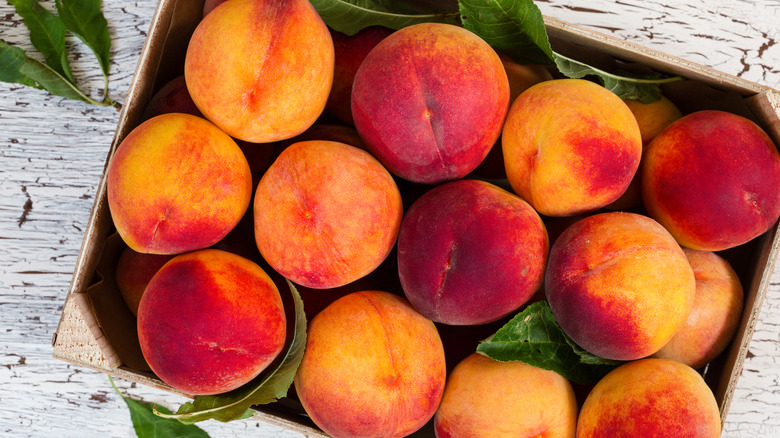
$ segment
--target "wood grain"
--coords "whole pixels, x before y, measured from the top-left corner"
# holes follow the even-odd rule
[[[53,359],[51,345],[95,194],[118,118],[117,110],[70,101],[16,85],[0,83],[0,436],[125,437],[134,436],[127,409],[111,387],[105,375]],[[585,3],[575,0],[536,0],[543,14],[597,30],[773,88],[780,88],[780,34],[776,25],[780,16],[780,0],[686,0],[678,3],[659,0],[595,0]],[[777,379],[780,357],[780,272],[776,268],[725,425],[723,437],[780,437],[780,383]],[[116,100],[123,102],[157,2],[149,0],[110,0],[102,4],[113,40],[109,95]],[[213,436],[299,437],[303,436],[259,421],[249,420],[227,424],[208,422],[201,426]],[[102,80],[92,55],[78,41],[70,40],[69,45],[77,52],[73,72],[92,97],[100,97]],[[9,3],[0,2],[0,39],[32,52],[25,28]],[[182,397],[117,380],[121,389],[129,395],[175,408],[184,401]],[[53,1],[41,1],[44,6],[53,9]]]

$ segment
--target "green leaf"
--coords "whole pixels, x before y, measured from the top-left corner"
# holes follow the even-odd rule
[[[295,324],[290,345],[276,366],[251,383],[225,394],[210,396],[196,396],[193,402],[188,402],[181,406],[176,414],[172,415],[154,412],[158,415],[168,418],[174,418],[184,423],[189,424],[210,419],[226,422],[249,417],[253,413],[249,410],[252,405],[268,404],[286,396],[302,358],[306,342],[306,318],[303,308],[303,303],[297,290],[288,279],[287,283],[293,296],[295,307]]]
[[[67,58],[65,43],[66,26],[61,19],[44,8],[35,0],[8,0],[9,3],[15,7],[17,13],[23,18],[25,26],[29,29],[31,43],[44,57],[47,65],[70,82],[75,84]]]
[[[67,29],[71,31],[91,49],[97,58],[105,78],[108,77],[109,70],[110,50],[111,42],[106,20],[101,11],[101,0],[55,0],[58,12]]]
[[[542,64],[551,63],[554,59],[541,12],[532,0],[458,0],[462,22],[465,28],[478,35],[496,49],[505,53],[521,64]]]
[[[601,358],[585,351],[574,343],[558,326],[546,301],[540,301],[530,305],[501,328],[495,334],[478,345],[477,352],[500,362],[519,361],[541,368],[554,371],[573,382],[584,384],[593,383],[624,362]]]
[[[678,76],[666,78],[652,77],[646,77],[640,78],[616,75],[593,67],[562,55],[555,53],[555,63],[561,73],[570,78],[581,78],[592,75],[597,77],[602,85],[623,99],[630,99],[639,100],[644,103],[650,103],[661,98],[662,94],[661,85],[667,83],[682,80],[682,78]]]
[[[24,75],[21,71],[22,66],[28,59],[23,49],[13,46],[7,45],[4,41],[0,40],[0,81],[10,83],[17,83],[32,87],[42,89],[34,80]]]
[[[0,40],[0,81],[21,84],[47,90],[51,94],[94,104],[103,105],[107,104],[94,101],[84,94],[73,84],[68,81],[50,67],[38,61],[27,56],[23,50],[17,47],[8,45]]]
[[[362,29],[370,26],[379,25],[396,30],[414,24],[426,22],[440,22],[456,25],[460,24],[457,11],[420,11],[402,2],[375,0],[310,0],[313,5],[325,23],[333,29],[348,35],[353,35]]]
[[[160,406],[127,398],[124,399],[130,410],[132,422],[138,438],[160,438],[164,437],[177,438],[200,438],[209,437],[208,433],[195,425],[185,424],[173,419],[163,418],[154,414],[154,411],[160,412],[171,413],[171,411]]]
[[[140,438],[207,438],[210,436],[205,431],[194,425],[185,425],[178,421],[171,419],[162,418],[154,414],[153,410],[170,414],[171,411],[162,406],[125,397],[116,386],[110,376],[108,377],[112,385],[128,406],[131,418],[136,435]]]

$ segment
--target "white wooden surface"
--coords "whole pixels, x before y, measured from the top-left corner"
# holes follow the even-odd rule
[[[113,391],[105,375],[69,365],[51,358],[51,338],[57,324],[118,115],[116,110],[70,101],[20,86],[0,83],[0,436],[117,437],[134,436],[127,408]],[[665,0],[536,0],[543,14],[595,29],[774,88],[780,88],[780,0],[687,0],[676,2]],[[780,266],[774,275],[724,429],[723,437],[779,437],[780,429]],[[156,4],[153,0],[105,0],[103,7],[113,41],[109,94],[115,99],[123,102]],[[298,437],[303,436],[261,422],[249,420],[227,424],[208,422],[201,424],[212,436]],[[21,20],[6,2],[0,2],[0,38],[32,52]],[[92,96],[98,96],[102,81],[91,55],[74,40],[71,44],[79,54],[73,71]],[[167,393],[117,382],[128,395],[176,408],[184,400]],[[54,2],[45,0],[41,3],[50,8]]]

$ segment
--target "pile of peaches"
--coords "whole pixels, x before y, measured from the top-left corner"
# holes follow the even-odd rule
[[[417,24],[396,31],[372,26],[351,37],[329,30],[308,0],[228,0],[204,15],[188,46],[183,76],[163,87],[149,103],[145,120],[120,143],[107,168],[108,203],[114,225],[128,247],[117,266],[117,283],[138,320],[139,341],[150,368],[169,386],[193,395],[226,393],[256,378],[284,350],[287,322],[280,290],[286,278],[300,287],[309,321],[305,352],[294,382],[295,394],[311,420],[333,437],[398,437],[410,435],[431,421],[437,437],[720,436],[720,417],[713,393],[697,371],[723,351],[734,334],[742,313],[742,286],[730,264],[716,252],[742,245],[769,230],[780,217],[780,154],[761,127],[741,116],[714,110],[683,115],[666,97],[650,104],[624,100],[592,81],[556,78],[544,67],[518,65],[460,26],[433,23]],[[519,362],[499,362],[474,352],[476,345],[531,302],[546,299],[560,327],[579,346],[597,356],[626,362],[576,398],[573,384],[556,373]]]

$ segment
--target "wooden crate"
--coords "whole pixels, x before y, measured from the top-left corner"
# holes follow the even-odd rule
[[[106,182],[104,177],[100,183],[57,331],[52,342],[56,358],[122,378],[169,391],[177,392],[155,377],[143,360],[138,344],[134,318],[125,305],[114,283],[114,267],[124,244],[115,233],[106,200]],[[566,56],[608,68],[618,63],[627,68],[646,67],[662,73],[684,76],[688,81],[667,84],[663,92],[685,113],[703,109],[720,109],[747,117],[764,128],[776,144],[780,144],[780,92],[708,68],[560,21],[547,18],[545,22],[554,50]],[[144,108],[155,90],[183,72],[184,55],[189,37],[200,19],[202,2],[179,0],[161,0],[155,13],[112,143],[109,159],[122,139],[139,123]],[[721,253],[734,267],[741,279],[745,293],[745,306],[738,332],[727,350],[703,370],[704,378],[713,390],[724,422],[737,383],[778,252],[778,227],[776,223],[767,233],[742,246]],[[326,436],[305,416],[297,403],[291,400],[282,401],[258,408],[255,417],[312,436]],[[413,436],[434,436],[429,425]]]

